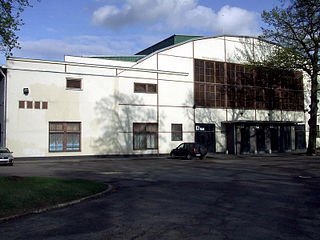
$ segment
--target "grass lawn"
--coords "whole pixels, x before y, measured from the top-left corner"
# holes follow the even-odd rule
[[[0,177],[0,218],[2,217],[29,212],[37,209],[42,208],[60,203],[71,201],[83,197],[100,192],[106,189],[106,184],[86,180],[76,179],[62,179],[39,177],[25,177],[11,176],[9,177]]]

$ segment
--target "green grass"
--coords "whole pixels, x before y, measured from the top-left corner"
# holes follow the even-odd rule
[[[106,189],[106,185],[102,183],[99,183],[87,180],[77,179],[62,179],[39,177],[22,177],[13,176],[9,177],[0,177],[0,218],[2,217],[30,212],[30,211],[46,207],[60,203],[71,201],[83,197],[100,192]]]

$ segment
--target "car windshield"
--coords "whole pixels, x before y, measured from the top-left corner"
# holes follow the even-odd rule
[[[9,149],[5,148],[0,148],[0,153],[10,153]]]

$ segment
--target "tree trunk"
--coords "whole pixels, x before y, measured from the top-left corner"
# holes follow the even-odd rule
[[[308,155],[315,155],[316,153],[316,148],[317,128],[317,118],[318,106],[317,87],[318,87],[317,80],[317,75],[318,74],[313,73],[311,77],[311,97],[310,110],[309,112],[310,118],[308,122],[309,128],[309,138],[307,152]],[[317,71],[313,71],[315,72],[317,73]]]

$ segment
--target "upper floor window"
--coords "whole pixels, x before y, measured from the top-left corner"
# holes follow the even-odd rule
[[[157,93],[157,84],[138,83],[134,83],[134,92],[137,93]]]
[[[67,78],[66,81],[66,88],[69,89],[76,89],[81,90],[82,88],[82,83],[81,79],[69,78]]]

